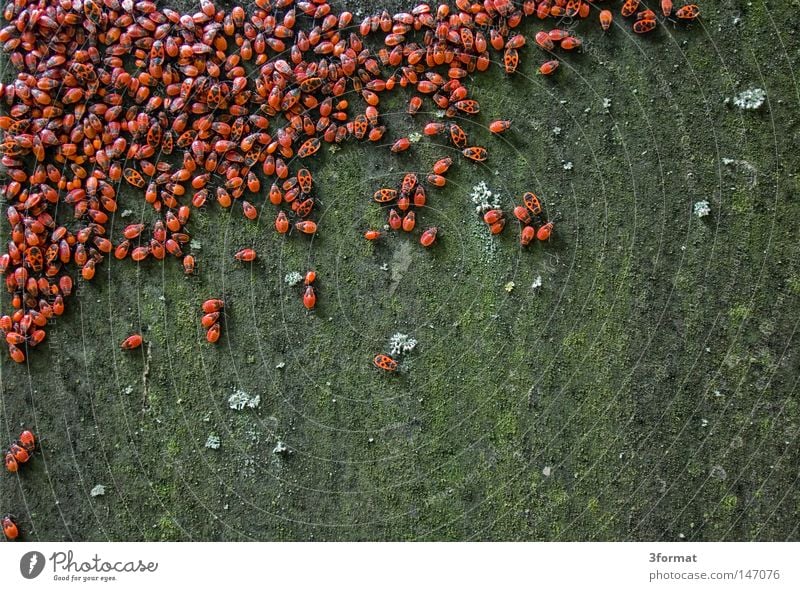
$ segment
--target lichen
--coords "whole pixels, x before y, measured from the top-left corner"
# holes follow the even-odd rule
[[[390,338],[389,345],[391,355],[401,355],[409,353],[417,346],[417,340],[404,333],[397,332]]]
[[[240,411],[246,408],[257,408],[260,404],[260,395],[251,395],[241,389],[236,388],[233,393],[228,399],[228,404],[231,409]]]
[[[733,99],[734,105],[744,110],[757,110],[763,105],[766,99],[767,95],[765,90],[760,88],[751,88],[740,93]]]
[[[291,287],[295,286],[303,280],[303,276],[297,271],[292,271],[294,272],[287,273],[284,278],[285,283]]]
[[[702,218],[710,214],[710,206],[708,201],[704,200],[694,203],[694,213],[697,217]]]
[[[500,207],[500,196],[492,192],[484,181],[481,181],[471,188],[470,197],[478,213],[481,213],[489,209]]]

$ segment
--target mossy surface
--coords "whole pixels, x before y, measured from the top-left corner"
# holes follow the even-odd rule
[[[318,237],[275,235],[269,202],[257,222],[214,208],[193,213],[189,228],[198,244],[199,276],[186,278],[176,261],[103,262],[93,283],[82,285],[29,363],[18,367],[1,354],[0,434],[8,441],[25,425],[40,434],[41,450],[19,475],[0,478],[0,513],[15,513],[28,540],[797,540],[800,518],[797,318],[800,311],[800,179],[800,97],[796,81],[798,12],[791,2],[703,0],[703,19],[693,26],[665,26],[647,38],[634,37],[626,24],[602,35],[595,22],[576,25],[586,50],[566,57],[552,80],[532,75],[543,55],[532,43],[521,50],[521,73],[509,78],[497,68],[468,80],[483,113],[462,123],[471,139],[491,150],[486,166],[467,163],[446,144],[424,139],[397,157],[384,146],[351,143],[310,163],[322,203]],[[369,199],[376,188],[398,182],[406,171],[424,172],[444,154],[456,159],[445,189],[432,191],[417,224],[442,228],[436,248],[423,250],[414,236],[392,234],[377,243],[364,242],[361,232],[383,222],[383,212]],[[481,179],[500,196],[507,211],[526,189],[541,195],[557,227],[553,241],[520,250],[515,221],[499,239],[488,236],[468,196]],[[396,375],[381,374],[370,363],[398,330],[420,341]],[[401,95],[381,102],[388,143],[421,127],[433,114],[406,115]],[[199,325],[199,305],[210,296],[228,301],[221,341],[209,346]],[[308,314],[285,274],[317,269],[320,303]],[[769,100],[759,111],[741,111],[724,101],[750,86],[765,88]],[[237,389],[262,398],[257,409],[230,410],[226,399]],[[152,217],[139,196],[123,191],[120,204],[137,218]],[[133,331],[142,331],[145,347],[126,354],[117,345]],[[485,127],[495,117],[513,120],[512,132],[492,138]],[[236,264],[231,255],[244,246],[259,251],[255,264]],[[691,213],[696,201],[709,200],[712,214],[700,220]],[[210,433],[222,439],[218,450],[204,447]],[[529,37],[543,26],[537,21],[522,26]],[[90,496],[94,485],[105,484],[105,496]],[[114,235],[131,220],[114,219]],[[279,440],[289,453],[272,453]],[[752,169],[722,161],[745,161]]]

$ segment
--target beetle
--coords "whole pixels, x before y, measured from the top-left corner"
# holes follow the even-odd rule
[[[304,218],[310,215],[312,211],[314,204],[313,198],[309,198],[302,201],[294,201],[292,204],[292,209],[296,212],[297,217]]]
[[[386,203],[390,202],[396,198],[398,194],[397,190],[389,188],[383,188],[376,191],[373,196],[374,201],[381,203]]]
[[[224,301],[220,299],[211,299],[204,301],[201,307],[204,313],[210,313],[219,311],[223,309],[225,305]]]
[[[0,522],[2,523],[3,532],[8,541],[12,541],[16,540],[19,536],[20,532],[14,516],[10,514],[5,514]]]
[[[391,208],[388,213],[388,224],[392,230],[399,230],[402,225],[402,220],[396,209]]]
[[[400,195],[406,195],[410,194],[412,190],[416,187],[417,183],[417,177],[413,172],[405,174],[401,184]]]
[[[523,202],[525,206],[533,215],[537,216],[542,213],[542,208],[541,203],[539,199],[534,193],[530,192],[523,193]]]
[[[251,262],[255,260],[257,256],[256,250],[249,248],[245,248],[235,253],[234,257],[237,261],[244,262]]]
[[[8,472],[15,473],[18,471],[19,465],[13,453],[8,449],[4,454],[4,459],[5,467]]]
[[[41,249],[37,246],[30,246],[25,253],[25,263],[35,274],[41,271],[44,265],[44,258]]]
[[[23,447],[16,443],[12,443],[9,449],[9,453],[11,453],[18,464],[23,464],[28,462],[30,458],[30,455],[27,450]]]
[[[621,13],[623,17],[629,17],[633,15],[638,9],[640,4],[640,0],[626,0],[623,5],[621,9]]]
[[[538,46],[545,50],[550,51],[555,48],[554,41],[546,31],[539,31],[535,36],[535,41]]]
[[[434,226],[427,229],[423,232],[420,238],[420,243],[422,246],[427,248],[433,245],[437,237],[438,232],[438,228]]]
[[[395,372],[398,368],[398,362],[390,356],[383,354],[377,354],[373,359],[373,364],[378,368],[383,370],[387,372]]]
[[[488,152],[485,148],[478,146],[474,146],[472,147],[468,147],[462,150],[462,154],[469,159],[478,162],[484,162],[488,157]]]
[[[478,101],[471,99],[466,99],[455,102],[454,106],[457,110],[461,111],[467,114],[476,114],[480,112],[480,107]]]
[[[279,211],[276,217],[275,223],[274,223],[276,231],[280,234],[286,234],[289,230],[289,220],[284,211]]]
[[[142,336],[138,334],[133,334],[124,339],[120,346],[122,350],[132,350],[137,348],[141,346],[143,341]]]
[[[220,323],[214,323],[208,330],[206,334],[206,338],[209,343],[216,343],[220,336],[221,331],[221,327]]]
[[[506,222],[505,218],[502,218],[497,221],[493,223],[489,224],[490,233],[494,235],[500,234],[503,230],[505,228]]]
[[[404,217],[402,221],[402,229],[406,232],[410,232],[414,230],[416,220],[414,211],[409,211]]]
[[[407,194],[402,194],[398,197],[397,206],[400,211],[404,212],[409,209],[411,204],[410,199]]]
[[[540,66],[539,71],[542,75],[550,75],[557,70],[560,64],[559,60],[551,60],[544,63]]]
[[[462,149],[466,147],[467,141],[467,136],[463,129],[456,124],[451,124],[449,130],[450,134],[450,138],[453,144],[458,148]]]
[[[599,17],[601,27],[605,32],[610,28],[613,22],[613,16],[610,10],[605,9],[600,12]]]
[[[700,13],[699,7],[694,4],[690,4],[680,8],[675,12],[675,16],[680,19],[685,20],[694,20],[698,18]]]
[[[448,171],[451,166],[453,162],[451,158],[447,157],[438,160],[434,163],[433,168],[433,173],[437,175],[443,175]],[[415,195],[420,192],[420,190],[424,191],[421,186],[418,186]],[[415,205],[420,206],[416,203],[415,201]],[[424,202],[421,204],[424,205]]]
[[[303,303],[306,309],[311,310],[315,308],[317,298],[316,293],[313,286],[308,283],[305,287],[303,297]]]
[[[367,117],[363,114],[358,114],[353,121],[353,135],[359,140],[364,138],[368,130],[368,122]]]
[[[313,182],[313,178],[311,174],[308,170],[304,168],[299,170],[297,174],[298,185],[300,186],[300,189],[303,194],[309,194],[311,191]]]
[[[303,220],[295,223],[295,228],[302,233],[311,235],[315,234],[318,228],[317,224],[315,222],[308,220]]]
[[[500,134],[510,129],[511,125],[511,121],[507,120],[495,120],[490,123],[489,128],[492,133],[496,134]]]
[[[131,168],[126,168],[123,172],[123,177],[128,183],[137,188],[142,188],[146,185],[144,179],[141,174],[137,171]]]
[[[394,153],[397,153],[405,151],[409,149],[411,144],[408,138],[404,137],[399,139],[391,146],[390,151]]]
[[[31,454],[35,449],[36,444],[36,440],[34,435],[30,430],[25,430],[20,434],[19,439],[19,443]]]
[[[320,149],[321,145],[320,141],[317,137],[312,137],[305,141],[301,146],[297,152],[297,156],[301,158],[305,158],[314,154]]]
[[[544,225],[537,230],[536,237],[538,241],[544,241],[548,240],[551,236],[554,226],[554,222],[549,222]]]
[[[194,274],[195,270],[195,259],[193,255],[187,255],[183,257],[182,262],[183,267],[185,275],[190,275]]]
[[[520,236],[520,244],[523,246],[527,246],[535,239],[536,235],[536,231],[534,227],[530,225],[525,225],[522,229]]]
[[[654,30],[657,25],[657,21],[654,19],[642,19],[636,21],[633,25],[633,31],[638,34],[645,34]]]
[[[217,323],[222,313],[218,311],[205,314],[203,316],[201,319],[201,324],[203,328],[207,330],[211,328],[215,323]]]
[[[516,206],[513,211],[514,216],[521,222],[524,224],[529,224],[531,220],[531,216],[527,207],[523,206]]]
[[[504,218],[504,212],[500,209],[490,209],[485,212],[483,216],[483,221],[488,225],[492,225]]]
[[[517,50],[512,48],[509,48],[504,51],[503,61],[504,69],[507,74],[513,74],[517,69],[519,62],[519,54]]]

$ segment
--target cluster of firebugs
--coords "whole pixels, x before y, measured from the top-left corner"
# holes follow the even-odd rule
[[[465,77],[490,67],[492,52],[500,52],[506,73],[515,73],[526,37],[514,31],[524,18],[589,18],[594,7],[583,0],[490,0],[433,5],[421,3],[406,13],[377,12],[354,24],[352,12],[335,13],[325,0],[258,0],[252,5],[224,10],[209,0],[200,0],[200,11],[184,15],[150,0],[10,0],[2,13],[9,24],[0,30],[0,42],[17,72],[15,81],[0,86],[0,101],[8,112],[0,118],[0,157],[8,180],[3,186],[12,238],[0,262],[14,310],[0,320],[12,360],[24,363],[27,351],[45,340],[48,320],[63,313],[74,280],[69,268],[78,268],[81,279],[89,282],[106,256],[138,262],[171,256],[181,260],[187,275],[197,271],[187,226],[193,210],[215,200],[222,208],[239,208],[250,221],[260,217],[263,179],[273,179],[266,193],[276,211],[274,225],[276,232],[314,235],[319,229],[312,216],[318,200],[311,193],[312,174],[305,167],[291,175],[290,162],[312,157],[324,143],[335,144],[350,138],[381,143],[386,131],[379,112],[380,96],[399,87],[414,90],[407,109],[413,116],[428,99],[448,118],[477,115],[481,107],[469,94]],[[131,223],[117,235],[111,227],[121,181],[139,189],[158,215],[154,224]],[[549,76],[559,67],[554,52],[578,49],[582,42],[569,30],[555,29],[535,34],[536,45],[550,54],[538,71]],[[489,157],[485,147],[469,144],[461,126],[436,121],[425,126],[425,134],[447,133],[466,159],[481,162]],[[403,210],[404,201],[424,202],[424,186],[419,182],[410,196],[401,194],[389,212],[389,228],[415,229],[418,212]],[[619,10],[638,34],[654,30],[658,16],[638,0],[624,0]],[[700,11],[694,3],[675,8],[671,0],[660,0],[662,16],[687,21],[696,19]],[[441,158],[424,181],[430,187],[443,187],[451,158]],[[537,229],[521,217],[523,243],[553,231]],[[492,231],[502,228],[504,215],[493,210],[484,216]],[[612,26],[612,1],[597,14],[602,29]],[[430,247],[437,239],[436,227],[423,228],[419,242]],[[406,136],[390,143],[393,153],[408,150],[412,144]],[[254,261],[256,252],[247,248],[234,255],[242,262]],[[127,350],[142,344],[137,334],[122,343]],[[312,286],[305,286],[303,303],[315,302]],[[504,132],[509,122],[492,122],[492,132]],[[345,94],[361,97],[363,106],[351,105]],[[212,342],[220,330],[212,325],[207,335]],[[368,237],[378,237],[380,230],[369,230]]]
[[[16,473],[22,465],[27,464],[30,460],[35,450],[36,444],[36,440],[34,434],[28,430],[24,430],[20,435],[16,441],[14,441],[4,453],[4,461],[6,470],[11,473]],[[7,514],[0,521],[2,525],[4,536],[9,540],[15,540],[19,535],[19,528],[13,515]]]
[[[526,36],[515,31],[523,19],[588,19],[594,10],[603,31],[612,26],[615,6],[638,35],[654,31],[660,17],[638,0],[547,0],[455,0],[454,5],[420,3],[407,13],[376,12],[355,23],[352,12],[335,12],[326,0],[263,0],[225,10],[209,0],[199,0],[199,11],[186,15],[150,0],[8,0],[2,13],[7,25],[0,29],[0,44],[17,73],[14,82],[0,84],[2,191],[10,205],[5,212],[12,232],[0,265],[14,310],[0,320],[11,359],[19,363],[45,339],[48,321],[63,314],[74,287],[73,269],[88,282],[108,255],[140,263],[148,259],[180,259],[187,276],[197,272],[187,227],[194,211],[212,203],[241,211],[247,220],[257,220],[265,207],[274,207],[274,231],[284,235],[313,235],[318,231],[311,173],[305,166],[291,174],[290,164],[312,158],[324,144],[335,145],[351,139],[382,144],[387,131],[379,109],[382,94],[401,88],[412,91],[407,110],[414,117],[428,100],[447,120],[425,124],[425,135],[446,134],[463,158],[483,163],[489,156],[487,148],[470,143],[465,130],[453,120],[478,115],[481,105],[468,94],[467,77],[499,61],[509,76],[518,70]],[[429,188],[443,187],[453,159],[444,156],[423,179],[408,174],[398,189],[380,189],[374,199],[388,208],[387,229],[414,231]],[[548,239],[554,229],[535,194],[527,192],[512,213],[519,220],[521,244]],[[111,227],[122,182],[140,191],[157,218],[152,224],[133,223],[118,231]],[[552,76],[559,66],[557,52],[579,49],[582,40],[565,27],[537,32],[534,44],[548,55],[537,71]],[[225,305],[216,298],[203,303],[201,322],[210,343],[219,339]],[[675,7],[672,0],[659,0],[662,18],[690,22],[700,15],[696,4]],[[307,273],[300,296],[307,309],[316,306],[316,272]],[[504,230],[505,212],[493,208],[482,216],[492,234]],[[437,227],[424,227],[418,240],[424,248],[434,246],[439,235]],[[397,370],[397,360],[379,354],[373,364],[387,371]],[[413,142],[406,136],[389,142],[392,153],[409,150]],[[142,335],[132,334],[121,343],[125,350],[141,347]],[[233,256],[244,264],[257,259],[254,249],[243,249]],[[504,133],[511,123],[500,120],[490,124],[492,133]],[[6,534],[17,532],[12,517],[2,519]],[[364,237],[378,240],[385,230],[368,229]]]

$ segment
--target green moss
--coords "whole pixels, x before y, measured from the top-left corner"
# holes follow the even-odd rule
[[[748,320],[752,313],[751,309],[745,305],[741,304],[731,308],[728,313],[729,317],[733,323],[740,323]]]
[[[796,483],[797,450],[785,445],[800,420],[792,386],[800,359],[792,344],[800,303],[796,198],[798,161],[789,61],[775,49],[768,22],[795,22],[790,8],[761,2],[745,7],[724,6],[703,16],[703,27],[679,25],[648,39],[598,32],[587,22],[576,26],[587,41],[585,53],[563,56],[564,65],[551,81],[528,75],[538,59],[534,47],[524,50],[524,70],[510,78],[497,70],[467,80],[484,111],[474,120],[461,121],[471,140],[490,149],[488,166],[474,166],[456,157],[445,188],[429,191],[429,207],[419,212],[418,226],[439,225],[443,235],[435,248],[424,251],[413,236],[390,234],[371,244],[362,238],[364,229],[384,227],[386,211],[370,199],[375,189],[396,183],[408,169],[424,176],[438,157],[456,154],[444,140],[423,139],[406,154],[392,158],[387,146],[350,142],[310,163],[322,204],[318,237],[277,236],[264,194],[251,197],[264,216],[256,223],[244,219],[239,208],[193,212],[189,230],[198,242],[198,276],[185,278],[175,261],[147,261],[137,267],[110,259],[47,334],[54,347],[29,356],[35,395],[27,371],[3,361],[0,424],[35,423],[47,443],[48,471],[32,468],[21,483],[0,479],[0,496],[15,513],[29,506],[41,539],[286,540],[328,539],[669,540],[795,538],[800,505]],[[514,219],[499,239],[486,236],[467,194],[481,179],[501,194],[507,211],[526,189],[539,193],[557,224],[552,241],[521,250]],[[370,364],[396,331],[411,333],[420,343],[396,375],[385,375]],[[405,115],[406,92],[380,100],[389,129],[384,144],[416,130],[432,115]],[[209,345],[199,325],[201,301],[222,296],[227,302],[221,342]],[[723,105],[742,85],[763,83],[775,111],[745,112]],[[319,308],[308,313],[283,276],[310,268],[318,270]],[[109,514],[95,513],[76,484],[78,465],[84,482],[114,482],[122,498],[105,495]],[[234,387],[262,395],[261,406],[238,413],[226,407]],[[757,185],[731,167],[718,168],[722,157],[746,159],[759,171]],[[121,338],[141,328],[147,346],[133,354],[118,351]],[[710,458],[726,458],[727,482],[708,481]],[[514,121],[510,132],[491,138],[484,126],[497,117]],[[250,245],[260,254],[253,266],[232,262],[234,251]],[[700,221],[690,212],[701,195],[712,201],[712,215]],[[119,203],[139,215],[142,200],[124,188]],[[211,432],[222,437],[224,455],[202,447]],[[783,35],[787,56],[798,52],[798,39]],[[701,31],[710,31],[718,52],[710,52]],[[294,453],[271,453],[280,438]],[[733,30],[734,10],[742,10],[742,25]],[[78,534],[63,523],[87,524]],[[115,219],[114,233],[128,221]]]
[[[723,511],[728,513],[733,512],[736,508],[738,504],[738,499],[736,495],[730,494],[726,494],[722,499],[720,505]]]

